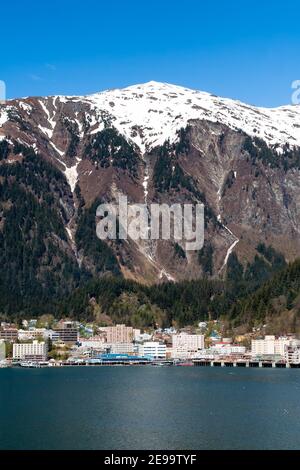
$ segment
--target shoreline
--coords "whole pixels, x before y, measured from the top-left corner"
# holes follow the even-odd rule
[[[192,362],[172,363],[170,361],[166,362],[152,362],[148,363],[122,362],[109,363],[100,361],[95,363],[88,362],[80,362],[46,363],[22,362],[24,363],[2,365],[0,369],[41,369],[39,368],[48,369],[52,369],[86,367],[140,367],[142,366],[159,368],[164,367],[184,367],[219,368],[224,369],[228,368],[241,369],[247,369],[251,368],[262,369],[300,369],[300,363],[268,362],[270,361],[225,361],[221,360],[209,361],[193,360]]]

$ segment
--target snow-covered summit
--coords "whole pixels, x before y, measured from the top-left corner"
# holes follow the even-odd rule
[[[134,141],[143,153],[158,145],[162,145],[168,138],[172,143],[177,137],[177,132],[181,127],[186,127],[190,120],[199,119],[222,123],[234,130],[241,130],[249,135],[259,137],[264,140],[270,145],[282,146],[287,143],[291,146],[300,146],[300,105],[290,105],[271,109],[252,106],[231,99],[223,98],[207,93],[175,85],[151,81],[146,83],[131,86],[121,89],[113,89],[86,96],[52,96],[47,98],[27,99],[14,100],[0,107],[0,141],[5,133],[4,125],[10,120],[8,111],[22,112],[22,118],[27,120],[37,107],[41,108],[44,115],[44,124],[42,128],[51,141],[60,114],[71,103],[76,104],[76,114],[72,119],[77,123],[80,130],[80,139],[83,135],[83,124],[79,120],[77,115],[81,109],[88,117],[91,127],[87,133],[94,133],[103,129],[107,121],[129,140]]]
[[[239,101],[218,97],[208,93],[198,91],[175,85],[151,81],[144,84],[140,84],[121,89],[114,89],[87,96],[82,98],[98,110],[105,111],[112,116],[113,125],[124,135],[135,142],[143,151],[157,145],[161,145],[166,139],[175,140],[179,129],[186,126],[191,119],[204,119],[225,124],[233,129],[240,129],[252,136],[260,137],[270,145],[283,145],[288,143],[292,146],[300,146],[300,106],[285,106],[277,108],[264,108],[247,105]]]

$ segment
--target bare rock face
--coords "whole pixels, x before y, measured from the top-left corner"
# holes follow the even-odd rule
[[[263,242],[282,252],[289,261],[297,257],[300,247],[300,106],[290,106],[274,109],[255,108],[239,102],[176,86],[151,82],[119,90],[112,90],[85,97],[67,97],[29,98],[10,101],[0,107],[0,183],[10,188],[14,180],[41,205],[43,199],[34,188],[34,161],[44,161],[47,167],[42,174],[49,190],[44,196],[45,204],[53,191],[51,168],[60,173],[63,178],[56,180],[54,209],[65,231],[65,238],[53,227],[52,239],[56,237],[71,262],[88,275],[99,276],[106,272],[121,272],[125,277],[147,283],[163,280],[193,279],[206,276],[221,277],[226,271],[226,264],[231,253],[236,252],[240,260],[245,263],[254,257],[258,243]],[[95,233],[96,209],[99,202],[116,202],[119,194],[126,195],[130,203],[181,203],[205,203],[205,245],[199,252],[186,252],[184,243],[173,240],[141,241],[128,240],[99,243]],[[1,209],[14,202],[11,196],[1,202]],[[0,225],[2,231],[7,219],[3,216]],[[13,167],[20,169],[26,165],[26,171],[12,171]],[[32,172],[29,185],[26,174]]]

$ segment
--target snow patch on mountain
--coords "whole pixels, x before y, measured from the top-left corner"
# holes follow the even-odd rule
[[[2,127],[9,119],[8,113],[4,110],[5,111],[0,111],[0,127]]]
[[[69,167],[61,160],[57,157],[56,158],[56,159],[64,168],[63,172],[67,180],[72,192],[74,192],[78,179],[78,166],[81,161],[81,159],[77,157],[76,160],[76,164],[70,167]]]
[[[76,164],[71,167],[66,167],[64,172],[69,184],[71,188],[71,191],[74,192],[78,178],[78,170],[77,168],[79,164],[81,161],[81,159],[77,158],[76,159]]]
[[[24,110],[27,114],[30,114],[32,111],[32,107],[29,103],[22,101],[19,104],[20,108]]]
[[[111,117],[112,125],[129,140],[133,140],[143,153],[158,145],[162,145],[169,138],[171,142],[177,140],[177,132],[181,127],[186,127],[190,120],[199,119],[222,123],[235,130],[241,130],[249,135],[258,137],[266,141],[270,145],[283,145],[288,143],[292,146],[300,146],[300,106],[285,106],[277,108],[261,108],[247,105],[239,101],[218,97],[211,94],[173,85],[151,81],[144,84],[131,86],[127,88],[110,90],[84,97],[84,101],[89,103],[94,110],[106,111]]]

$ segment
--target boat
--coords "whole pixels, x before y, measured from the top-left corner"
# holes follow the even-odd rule
[[[20,361],[20,365],[21,367],[30,368],[37,368],[41,367],[39,363],[35,362],[25,361],[21,362]]]

